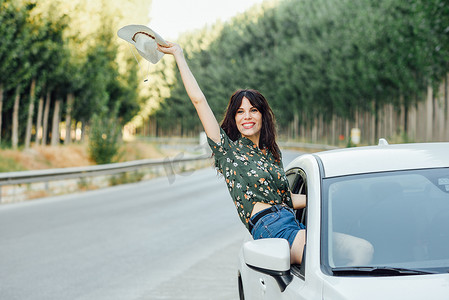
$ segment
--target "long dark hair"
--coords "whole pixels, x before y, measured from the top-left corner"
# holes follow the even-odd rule
[[[240,106],[244,97],[248,99],[252,106],[255,106],[262,115],[262,126],[260,134],[259,147],[261,149],[267,148],[273,155],[276,161],[280,161],[280,151],[276,141],[276,124],[275,117],[265,97],[258,91],[251,89],[239,89],[230,98],[221,126],[231,140],[236,141],[241,135],[236,125],[235,116]]]

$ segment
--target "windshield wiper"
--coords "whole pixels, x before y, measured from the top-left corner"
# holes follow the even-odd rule
[[[335,276],[397,276],[416,275],[435,274],[435,272],[425,270],[421,270],[402,268],[383,266],[379,267],[342,267],[332,268],[332,271]]]

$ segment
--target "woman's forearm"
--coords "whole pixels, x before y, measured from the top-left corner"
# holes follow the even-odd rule
[[[295,209],[300,209],[305,207],[306,205],[306,195],[302,194],[297,194],[291,193],[291,196],[294,210]]]
[[[209,138],[216,142],[220,142],[220,127],[211,109],[208,104],[206,99],[196,80],[189,67],[184,56],[182,48],[176,44],[168,42],[166,47],[158,44],[158,49],[163,53],[173,55],[176,61],[184,85],[187,93],[195,108],[206,133]]]
[[[202,101],[206,100],[204,95],[196,80],[189,67],[182,51],[175,53],[174,56],[184,84],[186,91],[188,95],[191,100],[195,105]]]

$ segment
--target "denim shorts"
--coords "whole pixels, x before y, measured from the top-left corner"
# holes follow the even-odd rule
[[[295,215],[294,211],[290,208],[282,205],[275,205],[276,211],[268,214],[262,217],[254,225],[252,221],[255,217],[262,212],[262,211],[255,214],[250,220],[250,222],[253,226],[251,233],[255,240],[263,238],[282,238],[286,239],[291,247],[295,238],[300,229],[305,229],[305,226],[297,221]]]

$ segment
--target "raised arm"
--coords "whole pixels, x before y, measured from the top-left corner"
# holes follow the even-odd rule
[[[174,43],[167,42],[168,46],[157,45],[160,52],[173,55],[177,64],[187,93],[195,108],[206,133],[209,138],[216,142],[220,142],[220,127],[204,95],[190,69],[185,59],[182,48],[178,45]]]

